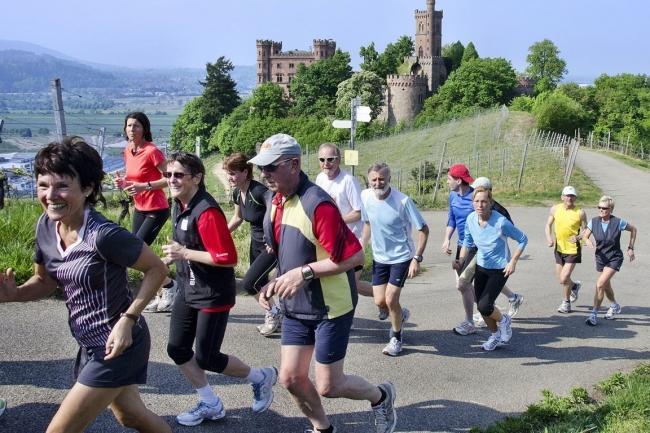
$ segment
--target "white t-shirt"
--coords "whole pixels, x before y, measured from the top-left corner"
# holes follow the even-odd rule
[[[360,211],[362,206],[361,201],[361,189],[359,183],[355,177],[341,169],[336,178],[330,180],[326,174],[322,172],[317,175],[315,183],[327,192],[334,200],[342,215],[345,215],[353,211]],[[361,238],[363,227],[363,222],[360,220],[347,225],[357,238]]]

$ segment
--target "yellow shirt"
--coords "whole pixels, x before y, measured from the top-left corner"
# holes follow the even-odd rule
[[[561,253],[574,255],[578,253],[578,244],[576,243],[569,242],[569,237],[578,235],[581,227],[580,209],[575,207],[572,209],[565,209],[563,202],[555,207],[554,217],[554,221],[556,240],[556,250]]]

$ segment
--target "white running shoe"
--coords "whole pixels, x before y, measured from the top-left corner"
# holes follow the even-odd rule
[[[570,302],[574,302],[578,299],[579,293],[580,288],[581,290],[581,285],[582,285],[581,281],[575,281],[570,294]]]
[[[464,336],[475,333],[477,330],[473,322],[468,322],[470,321],[465,320],[455,327],[453,330],[456,334]]]
[[[615,319],[615,315],[617,315],[621,313],[621,308],[620,304],[611,304],[605,316],[605,319],[609,320],[613,320]]]
[[[515,299],[513,300],[509,300],[509,306],[508,315],[512,318],[518,313],[519,309],[522,304],[524,300],[524,296],[517,294],[515,294]]]
[[[275,313],[271,310],[266,311],[265,316],[265,320],[264,324],[257,326],[259,333],[264,336],[267,337],[278,331],[280,329],[283,316],[282,312],[278,308]]]
[[[200,424],[205,420],[217,420],[225,417],[225,409],[220,399],[216,405],[209,405],[205,402],[201,401],[194,407],[189,410],[178,415],[176,419],[179,424],[187,426],[195,426]]]
[[[178,283],[174,280],[172,280],[172,286],[168,288],[164,287],[162,289],[162,295],[158,304],[157,308],[157,312],[170,312],[173,304],[174,298],[178,288]]]
[[[278,374],[275,367],[267,367],[262,369],[262,373],[264,374],[264,378],[261,383],[251,384],[254,396],[252,407],[253,412],[258,413],[266,411],[272,403],[274,398],[273,387],[276,383]]]
[[[483,328],[487,326],[484,319],[480,313],[475,313],[473,316],[474,326],[477,328]]]
[[[571,310],[571,305],[570,301],[563,301],[558,308],[558,310],[557,311],[561,313],[569,313],[573,310]]]
[[[597,313],[594,311],[592,311],[592,312],[587,318],[585,321],[586,324],[592,326],[596,326],[597,324]]]
[[[501,334],[499,330],[495,331],[497,332],[492,333],[487,341],[482,345],[482,349],[486,351],[492,351],[496,349],[498,347],[504,345],[504,343],[501,338]]]
[[[143,312],[149,313],[153,313],[157,312],[157,308],[160,301],[160,297],[157,295],[155,295],[143,310]]]
[[[395,337],[392,337],[389,342],[384,348],[382,351],[383,354],[390,356],[398,356],[399,354],[402,350],[402,342]]]
[[[504,343],[508,343],[512,336],[511,321],[511,317],[507,314],[502,314],[502,320],[498,324],[498,329],[501,335],[501,341]]]

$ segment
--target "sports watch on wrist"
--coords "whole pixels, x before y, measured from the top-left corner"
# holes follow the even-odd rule
[[[146,190],[151,191],[153,188],[151,184],[151,182],[147,182],[147,184],[145,188]]]
[[[423,260],[423,256],[421,255],[414,255],[413,258],[414,260],[415,258],[416,262],[421,263]]]
[[[315,278],[315,275],[312,269],[309,265],[304,265],[301,269],[302,274],[303,278],[305,281],[309,281]]]

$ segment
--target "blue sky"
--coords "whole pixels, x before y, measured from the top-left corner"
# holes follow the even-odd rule
[[[425,8],[426,0],[229,0],[117,0],[107,1],[69,0],[53,3],[42,0],[5,1],[0,11],[0,39],[17,40],[35,43],[87,61],[133,67],[200,67],[222,55],[239,65],[252,65],[255,61],[255,39],[262,38],[281,40],[285,49],[308,49],[313,38],[334,38],[341,49],[351,53],[355,70],[359,62],[358,49],[372,41],[381,49],[402,35],[414,35],[413,10]],[[558,46],[572,76],[596,76],[602,73],[650,73],[649,34],[650,3],[646,0],[622,0],[609,2],[598,0],[438,0],[435,8],[444,10],[443,43],[473,41],[481,57],[506,57],[518,71],[525,69],[528,46],[547,37]]]

